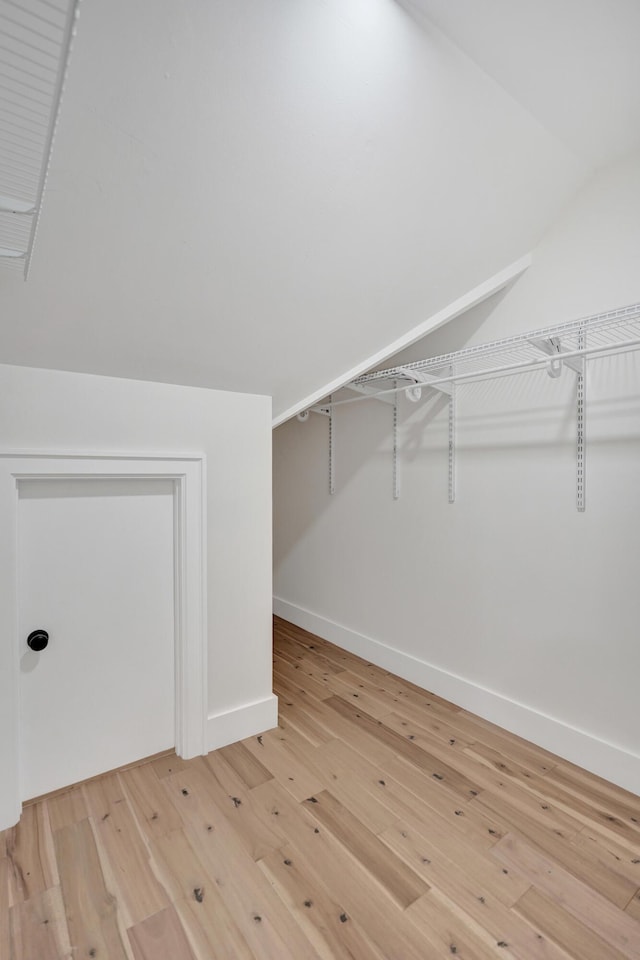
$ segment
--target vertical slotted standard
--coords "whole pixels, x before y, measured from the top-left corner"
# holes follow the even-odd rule
[[[335,480],[334,457],[334,425],[333,420],[334,414],[332,400],[333,398],[331,394],[329,397],[328,413],[329,423],[329,492],[332,496],[335,492]]]
[[[456,471],[455,456],[456,426],[455,422],[456,416],[456,385],[452,382],[449,400],[448,423],[448,503],[455,503],[456,493]],[[453,366],[451,372],[453,376]]]
[[[585,460],[586,396],[586,374],[587,364],[586,357],[582,356],[582,370],[577,377],[576,416],[576,504],[579,512],[585,512]],[[583,326],[579,331],[577,341],[579,350],[586,349],[586,333]]]
[[[394,380],[394,388],[397,391],[394,393],[393,416],[393,496],[395,500],[399,499],[400,494],[399,483],[398,456],[398,403],[399,395],[397,389],[397,380]]]

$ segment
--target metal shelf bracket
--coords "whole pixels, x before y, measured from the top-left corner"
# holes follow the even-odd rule
[[[359,384],[352,383],[345,385],[345,388],[362,395],[376,399],[382,402],[392,405],[394,404],[393,398],[388,396],[378,396],[376,389]]]
[[[564,366],[572,370],[579,376],[583,375],[585,362],[584,357],[572,357],[564,358],[563,354],[571,352],[564,348],[563,349],[560,337],[551,337],[544,339],[531,338],[528,342],[539,350],[552,358],[547,369],[548,375],[553,378],[559,377]]]
[[[441,382],[437,377],[415,370],[402,367],[398,367],[397,372],[402,374],[405,378],[413,381],[415,385],[407,387],[406,392],[406,396],[410,401],[415,402],[421,399],[422,393],[421,385],[423,384],[450,397],[453,392],[453,384]]]

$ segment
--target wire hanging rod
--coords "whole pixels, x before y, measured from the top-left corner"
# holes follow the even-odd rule
[[[453,362],[457,364],[469,362],[482,355],[499,353],[504,357],[507,351],[517,351],[534,339],[547,339],[553,337],[577,336],[582,328],[586,325],[592,335],[622,324],[640,320],[640,302],[628,306],[578,319],[569,322],[531,331],[488,343],[481,343],[444,355],[425,359],[405,364],[405,369],[425,369],[436,366],[441,367]],[[354,382],[363,383],[383,379],[392,379],[398,367],[388,368],[359,376]]]
[[[529,360],[481,370],[434,378],[423,386],[434,387],[445,384],[486,379],[503,375],[514,375],[518,373],[548,368],[551,358],[546,356],[538,360]],[[640,337],[635,339],[569,351],[557,355],[560,360],[585,357],[606,353],[616,353],[640,348]],[[384,389],[368,395],[364,395],[331,402],[330,406],[346,405],[385,396],[404,391],[416,384],[406,382],[403,386]]]

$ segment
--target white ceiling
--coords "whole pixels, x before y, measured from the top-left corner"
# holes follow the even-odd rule
[[[435,23],[486,72],[497,81],[551,133],[595,167],[609,163],[640,147],[640,2],[634,0],[481,0],[403,0],[409,9],[423,13]]]
[[[510,4],[507,0],[419,1],[453,37],[459,25],[448,8],[459,11],[465,37],[455,37],[479,63],[455,46],[428,19],[394,0],[157,0],[84,0],[29,281],[0,271],[0,361],[270,394],[276,413],[289,408],[527,252],[605,156],[596,148],[604,133],[613,154],[626,150],[636,133],[593,107],[593,130],[587,138],[583,122],[563,123],[556,101],[573,96],[580,78],[591,105],[601,82],[627,85],[633,58],[606,44],[592,60],[590,31],[560,51],[557,38],[575,7],[627,11],[629,28],[636,23],[635,3],[586,4],[557,0],[542,35],[537,2]]]

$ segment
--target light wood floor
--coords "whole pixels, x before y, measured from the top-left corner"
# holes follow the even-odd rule
[[[280,697],[280,728],[186,763],[172,756],[97,780],[26,808],[19,826],[0,835],[0,960],[85,960],[309,960],[347,958],[354,960],[511,957],[523,960],[638,960],[640,956],[640,799],[280,620],[275,623],[275,688]]]

